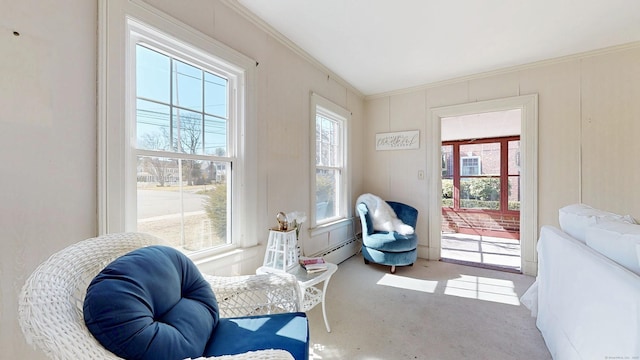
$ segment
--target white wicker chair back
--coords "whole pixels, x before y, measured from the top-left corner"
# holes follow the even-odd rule
[[[115,233],[84,240],[68,247],[54,254],[36,269],[27,280],[20,293],[18,314],[19,322],[27,342],[42,350],[49,358],[62,360],[75,359],[107,360],[120,358],[102,347],[88,330],[84,322],[83,305],[87,287],[95,276],[113,260],[137,248],[157,244],[167,244],[161,239],[144,233]],[[262,275],[220,277],[205,275],[206,280],[211,284],[219,302],[221,315],[225,317],[298,311],[300,290],[294,276]],[[290,353],[282,350],[264,350],[237,355],[207,358],[236,360],[249,359],[280,360],[294,360]]]
[[[83,315],[83,303],[87,288],[92,279],[109,263],[120,256],[140,247],[163,242],[161,240],[150,235],[137,233],[118,233],[85,240],[70,246],[56,253],[38,267],[27,280],[20,295],[18,316],[20,325],[28,343],[35,345],[53,359],[120,359],[117,356],[103,348],[85,327]]]

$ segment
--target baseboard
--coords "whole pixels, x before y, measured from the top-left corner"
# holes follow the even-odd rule
[[[338,245],[315,254],[310,256],[320,256],[324,257],[325,261],[332,263],[339,264],[356,254],[360,248],[360,242],[356,239],[352,238]]]

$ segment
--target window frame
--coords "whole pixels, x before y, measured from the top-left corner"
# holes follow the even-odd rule
[[[463,140],[458,140],[442,141],[441,147],[448,146],[452,146],[452,159],[451,166],[453,171],[450,176],[453,182],[453,194],[452,201],[453,205],[451,209],[458,211],[473,212],[477,211],[510,214],[519,214],[521,210],[511,210],[508,205],[509,200],[508,196],[501,196],[508,193],[508,188],[509,178],[515,176],[520,178],[521,174],[509,174],[509,168],[508,155],[509,149],[508,144],[512,141],[521,141],[521,136],[518,135],[514,136],[506,136],[471,140],[467,139]],[[498,178],[500,181],[500,206],[499,210],[485,209],[465,208],[460,205],[461,198],[460,191],[460,183],[463,178],[467,179],[474,178]],[[496,143],[500,144],[500,154],[499,158],[500,164],[500,172],[498,176],[489,174],[482,174],[481,165],[482,161],[481,156],[460,156],[460,147],[471,143],[476,144],[481,144]],[[466,158],[478,158],[478,174],[462,175],[463,166],[461,161]]]
[[[312,236],[323,229],[327,229],[336,224],[347,220],[351,218],[351,206],[349,206],[349,202],[351,191],[351,184],[349,168],[349,144],[348,139],[349,129],[349,125],[351,121],[351,112],[323,97],[315,93],[311,93],[310,110],[311,129],[310,135],[310,228],[312,232]],[[316,138],[317,134],[316,130],[317,118],[319,114],[331,120],[339,122],[341,134],[338,135],[340,145],[339,154],[339,159],[342,166],[330,166],[318,165],[316,159]],[[340,170],[340,178],[337,184],[337,194],[335,200],[339,201],[336,207],[338,213],[332,217],[323,220],[319,222],[316,219],[316,194],[317,190],[316,173],[318,169],[323,169]]]
[[[116,232],[135,231],[137,222],[136,215],[136,200],[135,101],[135,62],[130,60],[135,56],[136,38],[141,36],[154,41],[154,48],[172,56],[176,48],[189,63],[235,74],[238,79],[234,91],[238,100],[235,104],[229,103],[229,118],[237,117],[230,133],[235,134],[234,139],[229,139],[229,153],[234,158],[232,182],[231,245],[213,248],[195,253],[192,258],[201,258],[239,247],[249,247],[257,244],[256,230],[251,227],[240,226],[240,222],[253,224],[257,219],[257,204],[249,200],[257,197],[257,137],[255,108],[255,61],[143,2],[123,0],[99,0],[99,13],[98,136],[98,195],[98,233],[103,234]],[[175,154],[181,157],[188,154]]]
[[[460,158],[460,175],[465,177],[470,176],[475,176],[480,175],[482,174],[481,161],[481,157],[479,156],[464,156]],[[466,159],[472,159],[477,161],[476,165],[472,168],[474,168],[478,170],[474,173],[466,172],[463,170],[469,170],[470,166],[465,166],[464,161],[464,160],[468,160]]]

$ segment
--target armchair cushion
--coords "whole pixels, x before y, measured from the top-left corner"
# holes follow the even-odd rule
[[[84,305],[84,316],[86,325],[90,331],[103,346],[120,357],[131,359],[179,359],[202,356],[219,319],[217,302],[212,290],[195,265],[186,256],[175,249],[163,246],[150,246],[135,250],[115,260],[99,273],[88,287]]]
[[[305,313],[299,312],[286,313],[230,318],[221,318],[219,323],[205,351],[205,356],[216,356],[230,354],[241,354],[252,350],[281,349],[286,350],[296,359],[308,359],[308,333],[308,321]],[[223,333],[225,336],[216,336]]]
[[[397,232],[375,232],[363,238],[363,245],[367,247],[387,252],[399,252],[410,251],[417,248],[417,237],[415,234],[405,235],[398,234]]]

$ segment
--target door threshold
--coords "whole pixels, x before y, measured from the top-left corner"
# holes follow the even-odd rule
[[[441,258],[440,261],[443,262],[461,265],[481,268],[500,271],[514,273],[518,274],[522,274],[520,267],[513,267],[497,265],[492,264],[480,263],[469,261],[461,260],[446,258]]]

